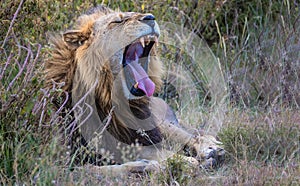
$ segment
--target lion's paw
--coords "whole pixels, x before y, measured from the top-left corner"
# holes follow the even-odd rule
[[[207,169],[213,169],[219,167],[224,162],[225,156],[225,151],[220,141],[216,140],[216,138],[210,135],[205,135],[201,136],[197,136],[195,139],[195,142],[193,146],[196,152],[196,157],[200,163],[202,167],[206,168]]]

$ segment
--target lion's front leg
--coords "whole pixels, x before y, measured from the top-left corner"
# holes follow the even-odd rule
[[[225,152],[222,146],[222,143],[220,142],[214,137],[210,135],[194,135],[181,128],[177,122],[176,116],[168,105],[162,100],[158,98],[152,99],[152,103],[156,103],[153,105],[160,105],[154,109],[154,113],[157,119],[158,126],[160,130],[167,140],[183,145],[186,148],[191,152],[189,155],[195,157],[200,163],[203,167],[208,168],[214,168],[222,163],[224,159]],[[165,113],[162,118],[161,115],[162,113]]]
[[[222,143],[216,140],[216,138],[210,135],[196,135],[196,136],[189,133],[183,129],[179,127],[167,122],[164,122],[160,125],[160,129],[168,141],[169,140],[181,144],[187,148],[190,153],[189,154],[197,159],[203,167],[208,168],[214,168],[221,164],[224,160],[225,151],[222,147]]]
[[[113,177],[122,175],[125,176],[132,173],[140,173],[151,172],[160,171],[161,168],[159,163],[157,162],[159,161],[151,160],[139,160],[137,161],[133,161],[118,165],[98,166],[91,165],[87,165],[83,168],[87,171],[92,174],[98,174],[102,176],[106,176]]]

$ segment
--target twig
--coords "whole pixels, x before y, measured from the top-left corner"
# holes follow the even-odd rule
[[[11,61],[12,57],[12,53],[10,53],[10,55],[8,57],[4,67],[2,70],[2,72],[0,76],[0,79],[1,81],[4,75],[4,73]]]
[[[55,113],[56,116],[60,115],[59,114],[63,109],[69,100],[69,95],[67,91],[63,91],[65,95],[65,99],[63,103]]]
[[[110,111],[108,116],[104,119],[105,125],[99,134],[102,135],[110,123],[112,118],[112,113],[114,109],[115,106],[113,106]]]
[[[14,16],[11,22],[8,30],[2,45],[2,48],[4,48],[5,44],[7,41],[7,39],[12,29],[14,23],[16,19],[18,14],[21,9],[23,2],[23,0],[21,0],[21,1],[15,13],[14,12]]]
[[[69,112],[69,114],[73,112],[83,101],[84,103],[84,101],[90,93],[92,93],[95,89],[98,84],[99,80],[97,79],[93,85],[85,94],[81,99],[80,97],[80,99],[73,107]]]
[[[80,99],[66,115],[72,115],[70,114],[76,110],[74,109],[80,109],[80,111],[76,113],[79,115],[76,116],[74,121],[68,126],[66,130],[68,130],[72,127],[71,131],[75,130],[80,127],[83,123],[82,121],[81,124],[79,124],[74,130],[75,125],[78,120],[77,118],[80,118],[82,114],[83,116],[84,111],[83,110],[81,106],[80,108],[80,104],[84,103],[87,107],[91,108],[93,108],[89,105],[85,103],[84,102],[84,101],[88,96],[91,92],[92,93],[95,89],[95,88],[98,84],[98,79],[97,79],[92,87],[86,92],[84,96],[80,98]],[[87,117],[88,118],[90,117],[92,112],[94,111],[92,110]]]
[[[69,137],[78,129],[88,120],[93,113],[94,112],[93,107],[86,103],[84,103],[86,107],[90,110],[89,114],[85,117],[83,121],[79,122],[81,123],[77,125],[78,120],[80,120],[77,118],[81,118],[83,114],[84,116],[85,111],[82,109],[83,108],[79,106],[76,108],[80,109],[80,114],[77,115],[74,120],[66,129],[67,131],[71,131],[69,133]]]
[[[20,69],[18,73],[14,78],[9,84],[9,86],[8,86],[6,91],[9,91],[12,87],[15,81],[20,77],[24,70],[27,65],[27,64],[29,60],[29,58],[32,54],[30,47],[30,45],[28,45],[28,48],[23,47],[28,51],[25,61],[24,59],[24,62],[22,68]]]

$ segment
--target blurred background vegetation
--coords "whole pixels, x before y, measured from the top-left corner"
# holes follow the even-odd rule
[[[61,90],[57,87],[48,91],[43,89],[43,60],[48,57],[47,33],[63,31],[70,27],[78,15],[94,5],[103,4],[113,9],[124,11],[149,12],[155,15],[156,19],[181,25],[190,30],[206,41],[220,62],[230,93],[229,97],[230,105],[225,124],[219,136],[223,141],[228,152],[228,159],[227,166],[213,173],[202,173],[193,179],[179,179],[189,183],[215,183],[205,178],[213,175],[223,178],[216,183],[227,184],[292,184],[300,181],[299,155],[300,131],[299,123],[300,85],[300,16],[298,0],[216,0],[212,1],[200,0],[124,1],[102,0],[85,1],[77,0],[55,1],[45,0],[13,0],[0,2],[0,103],[0,184],[39,184],[46,185],[61,182],[74,183],[82,183],[82,178],[74,179],[63,162],[68,158],[65,151],[60,149],[60,141],[53,137],[59,129],[60,124],[67,123],[67,119],[56,116],[51,104],[52,95],[56,92]],[[202,97],[210,92],[204,84],[200,92]],[[49,122],[46,118],[53,118]]]

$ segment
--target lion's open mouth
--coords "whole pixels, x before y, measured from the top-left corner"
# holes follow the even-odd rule
[[[156,35],[146,35],[136,40],[126,47],[123,56],[123,60],[122,62],[125,73],[127,87],[134,96],[143,96],[145,95],[149,97],[153,95],[155,89],[155,85],[149,77],[147,73],[148,69],[149,57],[150,52],[154,44],[158,43],[158,39]]]

